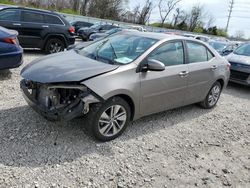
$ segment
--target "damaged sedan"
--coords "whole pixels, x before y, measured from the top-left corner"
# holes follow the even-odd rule
[[[130,121],[134,120],[147,115],[195,103],[199,103],[205,108],[210,109],[216,105],[222,90],[228,83],[230,66],[225,59],[220,56],[217,52],[204,43],[183,37],[154,33],[143,33],[137,32],[125,31],[90,44],[79,49],[75,49],[64,52],[43,57],[34,61],[25,67],[21,73],[22,78],[21,87],[25,99],[32,108],[47,119],[54,121],[68,121],[80,116],[85,116],[87,128],[96,138],[102,141],[109,141],[121,135]]]

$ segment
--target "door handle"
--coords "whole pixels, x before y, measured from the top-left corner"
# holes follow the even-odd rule
[[[212,72],[213,71],[217,69],[217,65],[213,65],[211,68]]]
[[[181,77],[185,77],[188,76],[189,72],[187,71],[183,71],[179,73],[180,78]]]
[[[21,26],[21,24],[19,23],[13,23],[14,26]]]
[[[41,26],[44,28],[48,28],[50,26],[46,25]]]

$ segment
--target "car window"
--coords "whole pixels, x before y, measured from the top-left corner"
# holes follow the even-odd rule
[[[27,22],[42,23],[44,23],[44,15],[42,14],[29,11],[22,11],[22,21]]]
[[[111,36],[108,39],[104,39],[96,42],[86,47],[79,51],[79,54],[106,63],[111,63],[126,64],[130,63],[140,56],[141,55],[149,48],[154,44],[158,41],[158,40],[149,38],[143,37],[124,34],[119,34]]]
[[[187,48],[189,59],[189,63],[204,62],[208,61],[209,57],[208,59],[208,52],[209,52],[207,48],[203,45],[195,42],[187,42]],[[210,56],[211,54],[213,58],[213,56],[211,53]]]
[[[51,24],[63,25],[63,23],[57,16],[49,15],[45,15],[44,18],[45,18],[45,22]]]
[[[2,10],[0,13],[0,20],[7,21],[19,21],[19,10],[9,9],[5,10]]]
[[[214,56],[207,48],[207,54],[208,60],[207,58],[208,61],[212,59]]]
[[[181,41],[177,41],[179,42],[170,42],[165,44],[161,46],[150,54],[148,57],[148,59],[154,59],[159,61],[165,64],[165,66],[170,66],[184,64],[184,54],[183,45]]]

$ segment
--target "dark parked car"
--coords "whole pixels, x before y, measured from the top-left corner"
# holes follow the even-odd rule
[[[101,25],[94,25],[89,28],[82,28],[78,30],[77,35],[81,38],[82,38],[83,41],[88,41],[91,34],[96,33],[103,33],[109,30],[116,28],[118,28],[118,26],[108,24],[105,24]]]
[[[77,33],[79,29],[84,27],[87,28],[85,27],[90,27],[94,25],[95,24],[87,22],[81,21],[75,21],[71,22],[71,25],[74,26],[75,30],[76,34]]]
[[[13,7],[7,7],[9,8],[4,8],[0,10],[0,26],[1,26],[18,31],[19,35],[18,37],[20,44],[23,48],[38,48],[44,50],[48,53],[53,53],[57,52],[62,51],[69,45],[74,44],[75,40],[75,34],[74,27],[69,24],[64,18],[64,17],[54,12],[27,8]]]
[[[233,82],[241,84],[250,86],[250,43],[246,43],[237,48],[234,52],[227,56],[226,58],[229,62],[231,65],[231,70],[230,81]]]
[[[110,30],[109,30],[103,33],[95,33],[90,35],[89,40],[92,41],[99,39],[104,38],[111,35],[121,31],[124,29],[120,28],[115,28]]]
[[[205,44],[196,40],[163,34],[146,32],[129,32],[121,32],[104,39],[96,41],[80,50],[72,50],[41,58],[34,61],[23,69],[21,73],[22,78],[21,86],[25,99],[31,107],[48,119],[67,121],[79,116],[85,115],[89,131],[97,138],[103,141],[111,140],[121,135],[130,121],[151,114],[195,103],[200,103],[204,108],[209,109],[215,107],[219,99],[222,90],[227,85],[229,77],[229,63],[212,48]]]
[[[12,31],[7,29],[0,26],[0,70],[4,69],[8,69],[15,68],[21,65],[22,63],[22,58],[23,50],[20,46],[17,37],[18,33],[16,31]]]

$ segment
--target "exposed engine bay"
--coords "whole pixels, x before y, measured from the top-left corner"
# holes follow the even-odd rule
[[[101,99],[93,93],[93,92],[83,85],[73,83],[63,84],[41,84],[26,80],[21,80],[21,88],[24,94],[26,100],[34,109],[45,117],[50,120],[62,120],[67,121],[77,117],[89,113],[89,104],[97,103],[101,101]]]

